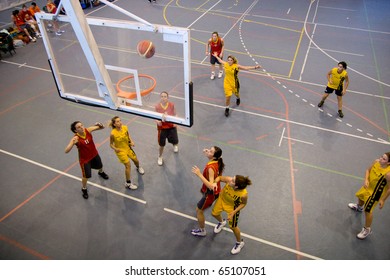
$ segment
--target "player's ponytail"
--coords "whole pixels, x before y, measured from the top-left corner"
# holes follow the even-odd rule
[[[248,177],[248,176],[245,177],[241,175],[236,175],[235,178],[235,185],[236,185],[238,189],[245,189],[247,186],[252,184],[251,180]]]
[[[109,125],[113,130],[115,127],[115,125],[114,125],[117,118],[118,120],[119,116],[114,116],[111,120]]]
[[[215,158],[218,162],[218,175],[221,176],[224,169],[225,165],[222,158],[222,151],[220,147],[214,146],[214,151],[215,149],[214,156],[214,160]]]

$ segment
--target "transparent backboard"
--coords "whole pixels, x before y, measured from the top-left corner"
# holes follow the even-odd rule
[[[49,61],[60,96],[65,99],[89,105],[106,107],[111,109],[135,114],[160,120],[162,114],[155,112],[155,106],[160,100],[160,92],[165,91],[169,92],[170,101],[175,103],[177,116],[168,116],[165,120],[191,127],[193,123],[192,112],[192,89],[190,65],[190,30],[183,28],[152,24],[105,0],[100,1],[106,4],[105,9],[112,9],[124,16],[129,20],[106,18],[85,16],[80,4],[79,0],[64,0],[59,4],[66,10],[66,15],[43,13],[36,14],[37,19],[48,56]],[[137,43],[143,40],[152,41],[156,49],[154,56],[148,59],[141,57],[137,51]]]

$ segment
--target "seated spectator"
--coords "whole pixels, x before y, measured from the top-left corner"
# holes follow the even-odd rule
[[[11,19],[20,32],[24,32],[28,37],[31,41],[36,42],[36,39],[34,31],[28,23],[26,23],[20,15],[19,12],[19,10],[14,10],[12,13]]]
[[[40,34],[38,25],[36,21],[31,13],[27,8],[25,4],[23,4],[22,9],[19,13],[19,14],[24,21],[30,25],[36,34],[38,38],[41,38],[41,34]]]
[[[30,7],[29,10],[35,20],[36,20],[35,15],[35,13],[41,12],[40,8],[39,8],[35,2],[32,2]]]
[[[57,12],[57,8],[54,3],[50,0],[47,0],[47,3],[46,8],[48,12],[48,13],[55,14]],[[53,25],[56,35],[60,36],[65,31],[60,30],[60,28],[58,22],[55,20],[53,20]]]

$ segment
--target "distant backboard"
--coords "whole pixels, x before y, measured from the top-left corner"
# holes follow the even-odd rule
[[[192,90],[190,60],[190,29],[169,26],[152,24],[112,3],[105,0],[99,1],[105,4],[104,9],[111,9],[115,13],[127,19],[119,19],[100,17],[86,17],[78,0],[61,1],[60,5],[65,9],[67,15],[43,13],[36,14],[37,19],[50,64],[60,96],[65,99],[89,105],[106,107],[111,109],[135,114],[156,119],[161,119],[161,114],[154,111],[154,106],[160,101],[160,91],[167,91],[170,95],[170,101],[175,103],[177,116],[167,117],[167,121],[191,127],[193,123],[192,110]],[[154,56],[148,59],[141,57],[136,51],[137,43],[142,40],[151,40],[157,49]],[[65,32],[60,35],[56,35],[57,26]]]

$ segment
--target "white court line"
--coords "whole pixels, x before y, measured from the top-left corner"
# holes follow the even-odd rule
[[[47,72],[51,73],[51,71],[52,70],[39,67],[32,66],[27,64],[22,64],[5,60],[0,60],[4,63],[33,69]],[[296,82],[301,84],[310,85],[318,87],[323,88],[323,84],[318,84],[306,81],[301,81],[288,78],[279,76],[278,79],[287,81],[292,82]],[[377,98],[390,100],[390,97],[362,92],[352,90],[348,90],[349,93],[357,94],[365,96],[373,97]],[[263,74],[260,72],[253,72],[242,70],[241,72],[245,73],[249,73],[253,75],[266,76],[267,76],[275,80],[275,77],[271,76],[271,74],[267,73]],[[61,73],[61,75],[74,78],[91,81],[96,81],[93,79],[87,78],[73,75],[64,73]],[[204,64],[201,63],[203,62],[198,62],[192,61],[191,63],[195,65],[202,65],[200,66],[209,67]],[[102,46],[98,48],[112,49],[111,50],[123,51],[125,50],[121,49],[110,48]],[[165,59],[169,59],[177,61],[182,61],[182,60],[175,58],[168,57],[164,57]]]
[[[249,54],[245,45],[242,38],[241,33],[241,25],[244,18],[242,14],[241,19],[242,17],[242,21],[240,21],[239,29],[240,39],[242,44],[244,48],[247,52]],[[311,0],[311,3],[308,10],[306,15],[305,24],[306,24],[311,8],[312,4],[315,0]],[[312,39],[315,33],[315,29],[316,27],[315,25],[313,32],[312,37],[309,44],[314,43]],[[270,73],[267,73],[268,76],[272,77],[273,80],[275,80],[275,77],[271,76]],[[283,84],[278,80],[276,80],[276,84],[277,82],[280,86],[281,85]],[[247,13],[253,7],[249,7],[246,12]],[[306,25],[304,26],[305,30],[305,31],[307,35]],[[307,103],[307,101],[306,99],[302,99],[303,101]],[[309,51],[310,50],[310,44],[308,48],[307,51]],[[328,116],[332,117],[332,115],[328,113]],[[256,63],[257,64],[258,64],[256,60],[252,58]],[[264,69],[263,70],[264,72],[268,72]],[[284,88],[287,88],[285,87],[287,86],[283,85]],[[257,2],[255,1],[253,4],[254,4]],[[313,107],[315,106],[313,105],[312,105]],[[308,52],[306,53],[308,54]]]
[[[187,25],[187,29],[191,29],[189,28],[204,16],[217,5],[223,0],[220,0],[211,7],[207,10],[200,16],[188,26]]]
[[[323,26],[336,28],[349,30],[360,31],[370,33],[389,34],[390,34],[390,32],[383,31],[379,30],[373,30],[360,28],[356,28],[347,26],[343,26],[327,24],[319,23],[315,23],[319,26]],[[273,17],[258,15],[250,15],[256,18],[267,19],[282,21],[297,23],[305,23],[305,21],[300,20],[286,19],[288,18]],[[311,23],[314,24],[314,19],[316,18],[317,10],[316,8],[316,10]]]
[[[373,33],[390,34],[390,32],[383,31],[379,30],[356,28],[347,26],[342,26],[319,23],[316,23],[320,26],[329,26],[342,29],[353,30],[361,31]],[[286,18],[267,16],[261,15],[251,14],[252,17],[258,18],[275,20],[282,21],[297,23],[304,23],[305,21]],[[317,2],[317,6],[314,14],[312,23],[314,24],[314,20],[316,17],[319,1],[312,0],[312,2]],[[223,12],[227,14],[240,14],[242,13],[228,11],[216,10],[219,12]]]
[[[314,15],[312,19],[312,24],[314,24],[314,20],[316,19],[318,9],[319,3],[319,1],[317,1],[317,4]]]
[[[309,54],[309,53],[311,46],[312,42],[310,41],[307,49],[303,64],[301,70],[300,76],[299,77],[299,81],[303,80],[302,79],[302,77],[306,64]],[[313,38],[314,37],[317,25],[315,23],[311,37]],[[307,11],[310,12],[310,10]],[[313,19],[314,21],[314,18]]]
[[[1,154],[2,153],[13,157],[27,162],[43,168],[62,175],[76,180],[81,182],[81,178],[74,176],[56,169],[50,167],[45,165],[26,158],[0,149]],[[86,183],[101,189],[129,199],[145,204],[146,204],[146,201],[137,198],[118,192],[111,189],[89,181]]]
[[[294,141],[303,143],[311,145],[315,145],[313,143],[305,141],[292,138],[286,137],[282,137],[285,139],[293,140]]]
[[[375,33],[389,35],[390,33],[390,32],[375,30],[366,29],[350,27],[334,25],[329,24],[317,23],[320,26],[330,27],[334,28],[345,29],[351,31],[360,31],[370,33]]]
[[[284,137],[285,127],[283,127],[283,129],[281,137],[279,143],[279,148],[281,145],[282,140]]]
[[[321,258],[290,248],[282,245],[265,240],[248,234],[242,233],[241,232],[241,236],[243,236],[247,238],[273,247],[293,253],[301,256],[316,260],[322,260]],[[166,208],[164,208],[164,211],[183,217],[194,221],[198,221],[197,220],[196,218],[177,211]],[[215,228],[216,224],[209,222],[206,221],[205,223]],[[224,228],[222,229],[229,232],[233,232],[230,229]]]
[[[226,36],[237,24],[238,23],[244,18],[245,18],[247,14],[248,14],[250,10],[252,10],[255,5],[257,4],[258,0],[255,0],[248,8],[237,20],[228,31],[229,32],[226,32],[223,38],[226,37]]]
[[[329,9],[339,10],[343,11],[347,11],[356,12],[357,10],[348,9],[335,7],[325,6],[319,6],[320,8]]]
[[[233,110],[244,113],[270,119],[281,121],[307,127],[325,131],[333,133],[361,139],[388,145],[390,142],[384,141],[380,141],[373,139],[368,138],[354,135],[320,127],[297,122],[279,118],[265,115],[257,113],[245,111],[238,109],[231,109]],[[222,106],[205,102],[194,100],[195,103],[202,104],[209,106],[220,108],[226,108]],[[358,92],[353,92],[355,93],[375,97],[386,99],[390,99],[390,97],[379,96],[377,95],[369,94]],[[48,72],[52,72],[48,69],[40,68],[41,67],[36,67],[28,65],[23,66],[29,68]],[[74,75],[65,74],[61,73],[65,76],[73,77],[82,79],[87,80],[91,80],[86,78],[73,76]],[[21,65],[18,63],[3,60],[2,62],[15,65]],[[307,82],[300,82],[304,84],[315,85],[318,84]],[[281,79],[285,80],[299,82],[291,79],[286,79],[279,77]],[[321,112],[325,112],[321,108],[317,109]],[[256,75],[261,75],[257,73],[247,72]],[[370,133],[369,136],[374,137]],[[272,76],[268,73],[267,74],[268,76]],[[241,72],[246,72],[245,70]]]
[[[234,29],[234,28],[237,24],[238,23],[243,19],[241,18],[244,18],[255,5],[258,1],[259,0],[255,0],[249,7],[237,20],[231,27],[224,35],[222,38],[224,39],[230,31]],[[203,62],[210,56],[207,56],[202,60],[201,64],[203,64]]]
[[[333,130],[311,125],[306,124],[274,117],[256,113],[252,112],[245,111],[237,109],[233,109],[233,110],[244,113],[258,116],[262,117],[281,121],[294,124],[308,127],[316,129],[330,132],[347,136],[380,143],[383,144],[390,144],[390,142],[384,141],[379,141],[372,139],[341,132]],[[354,91],[350,91],[350,93],[354,93],[367,96],[383,99],[390,99],[390,97],[382,96],[366,93]],[[278,79],[285,80],[292,82],[298,82],[304,84],[323,87],[323,85],[321,85],[309,82],[299,81],[287,78],[278,77]],[[48,69],[27,65],[21,65],[24,67],[42,71],[48,72],[52,72]],[[223,106],[217,105],[205,102],[194,100],[195,103],[197,103],[219,108],[226,108]],[[60,73],[65,76],[72,77],[85,80],[92,80],[87,78],[71,75],[70,74]],[[1,61],[4,63],[18,66],[22,64],[9,61],[3,60]],[[250,73],[254,75],[264,76],[264,74],[252,72],[243,71],[241,72]],[[205,66],[200,63],[191,62],[195,64]],[[275,78],[268,73],[265,75],[274,78]],[[321,112],[325,112],[321,108],[317,108]],[[371,136],[372,138],[372,134],[368,134]]]
[[[332,60],[336,62],[338,62],[338,60],[333,57],[317,45],[308,33],[307,26],[308,20],[307,22],[308,16],[308,14],[307,13],[304,23],[304,30],[307,37],[315,47],[317,47],[320,52],[321,50],[321,52]],[[373,81],[380,84],[385,86],[390,87],[390,84],[386,83],[371,77],[363,73],[358,71],[353,68],[349,67],[349,71],[355,72],[357,74]],[[308,11],[310,11],[313,3],[313,0],[312,1],[311,3],[310,3]]]
[[[327,49],[321,49],[328,52],[330,52],[339,53],[349,55],[364,57],[364,56],[365,55],[361,54],[346,52],[339,51]],[[319,49],[316,47],[309,47],[313,49]]]
[[[307,124],[275,117],[253,112],[241,110],[236,108],[231,108],[232,111],[235,111],[247,114],[265,118],[279,121],[300,126],[311,128],[328,132],[332,133],[360,139],[387,145],[390,145],[390,142],[383,140],[377,140],[360,136],[329,129],[317,126]],[[218,108],[225,108],[225,106],[218,105],[205,102],[201,101],[194,100],[193,102],[196,103],[210,106]],[[320,107],[318,110],[323,112],[323,111]]]

